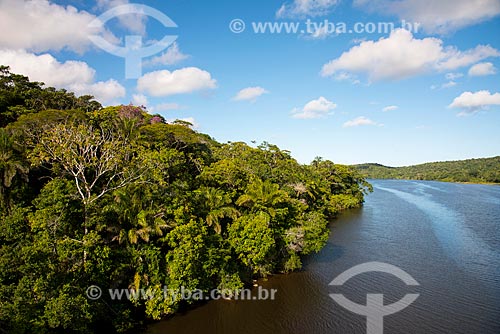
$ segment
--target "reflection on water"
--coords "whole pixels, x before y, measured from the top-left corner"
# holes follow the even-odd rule
[[[206,333],[210,334],[257,333],[287,334],[292,333],[316,334],[329,333],[366,333],[366,318],[347,311],[330,299],[329,293],[341,293],[356,303],[365,304],[367,293],[383,293],[386,304],[398,301],[407,293],[420,293],[419,299],[406,309],[384,319],[384,333],[458,333],[499,334],[500,328],[500,187],[477,185],[449,184],[441,182],[374,180],[375,192],[368,196],[364,207],[343,214],[332,226],[332,234],[328,243],[321,252],[306,259],[303,271],[287,275],[279,275],[258,283],[266,288],[279,289],[275,301],[214,301],[150,326],[148,333]],[[420,283],[420,287],[408,287],[398,279],[382,273],[366,273],[353,278],[341,287],[328,286],[332,279],[353,266],[370,261],[384,262],[395,265],[406,271]]]
[[[473,230],[464,225],[458,213],[442,204],[433,200],[432,195],[422,192],[422,184],[418,183],[415,190],[418,195],[412,193],[384,187],[376,186],[375,189],[386,191],[394,194],[400,198],[414,205],[428,216],[436,236],[447,253],[447,255],[456,260],[457,265],[473,274],[477,274],[479,278],[484,277],[484,271],[489,269],[498,270],[491,264],[500,263],[499,257],[500,253],[492,249],[475,234]],[[440,190],[435,187],[430,187],[430,189]]]

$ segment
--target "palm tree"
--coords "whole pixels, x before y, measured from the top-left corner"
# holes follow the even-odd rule
[[[130,187],[117,190],[114,193],[113,202],[108,205],[104,208],[104,212],[110,212],[117,215],[117,225],[108,227],[108,231],[114,234],[112,241],[117,240],[120,244],[126,242],[132,244],[136,244],[140,239],[148,243],[151,236],[162,236],[165,229],[171,227],[165,220],[163,210],[153,209],[152,204],[145,200],[146,194],[142,191],[141,187]]]
[[[264,181],[257,178],[250,182],[244,195],[241,195],[236,202],[237,205],[249,208],[254,213],[261,211],[267,212],[271,217],[275,216],[276,212],[275,208],[288,200],[288,195],[285,191],[281,190],[278,184],[273,183],[268,180]]]
[[[165,221],[162,213],[156,213],[151,210],[141,210],[137,216],[137,225],[130,229],[126,235],[128,241],[132,244],[137,244],[139,238],[145,242],[149,242],[151,236],[163,236],[163,231],[170,227]],[[120,234],[119,243],[123,242],[122,238],[122,234]]]
[[[29,172],[29,168],[25,166],[15,150],[12,142],[5,130],[0,128],[0,207],[5,207],[8,211],[10,208],[10,201],[9,190],[15,177],[19,176],[26,180]]]
[[[213,226],[216,233],[221,234],[222,231],[221,220],[225,218],[229,218],[233,220],[237,219],[239,216],[239,211],[230,205],[231,202],[229,198],[222,190],[214,188],[202,188],[201,191],[204,202],[205,200],[204,205],[208,213],[206,215],[206,221],[209,226]]]

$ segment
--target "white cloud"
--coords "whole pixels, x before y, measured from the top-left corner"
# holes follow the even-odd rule
[[[328,14],[332,12],[335,7],[339,2],[339,0],[294,0],[291,2],[285,3],[280,7],[276,13],[276,17],[281,18],[310,17],[323,16]]]
[[[144,36],[146,33],[146,28],[147,16],[139,13],[138,14],[134,14],[118,15],[117,19],[121,26],[133,33]],[[118,6],[129,4],[129,0],[97,0],[97,6],[99,9],[108,10]]]
[[[457,115],[462,116],[476,113],[478,111],[487,109],[490,106],[496,105],[500,105],[500,93],[496,93],[492,94],[487,90],[483,90],[472,93],[468,91],[463,93],[459,96],[455,98],[453,102],[449,106],[449,108],[458,108],[463,110]]]
[[[496,69],[492,63],[490,62],[486,62],[484,63],[480,63],[473,66],[469,69],[468,74],[470,76],[484,76],[496,74]]]
[[[132,97],[132,104],[136,105],[137,106],[148,106],[148,101],[149,103],[147,96],[146,96],[143,94],[133,94]]]
[[[95,70],[88,66],[87,63],[80,61],[67,61],[63,63],[60,62],[50,54],[44,54],[38,55],[22,50],[17,51],[4,49],[0,51],[0,63],[6,65],[10,66],[12,72],[22,74],[28,76],[33,81],[39,81],[43,82],[47,85],[59,88],[66,88],[75,83],[90,83],[93,79],[95,74]]]
[[[93,95],[97,100],[105,105],[110,105],[118,103],[117,99],[125,97],[126,89],[119,83],[115,79],[110,79],[110,80],[87,84],[76,83],[68,87],[70,90],[75,92],[78,95],[87,95],[85,94]]]
[[[433,33],[447,33],[465,27],[485,21],[500,14],[500,0],[401,0],[397,1],[383,0],[355,0],[353,5],[366,9],[375,11],[384,14],[395,15],[404,20],[414,22],[419,22],[425,31]]]
[[[0,50],[0,64],[10,66],[12,72],[28,76],[33,81],[43,82],[48,86],[53,86],[57,88],[64,88],[74,92],[78,95],[83,95],[87,94],[94,95],[99,102],[108,103],[125,96],[125,88],[114,80],[110,80],[103,82],[94,82],[95,70],[82,61],[67,61],[62,63],[49,54],[36,55],[23,50],[16,51],[12,50]]]
[[[250,87],[240,90],[237,94],[233,99],[237,101],[250,101],[255,102],[257,98],[265,94],[270,93],[265,89],[261,87],[257,86],[255,87]]]
[[[81,53],[91,47],[91,42],[87,37],[92,34],[102,34],[109,39],[116,41],[112,34],[103,28],[93,30],[88,27],[89,23],[94,20],[95,16],[87,12],[79,10],[71,6],[66,7],[51,3],[46,0],[29,1],[23,0],[1,0],[0,6],[0,47],[12,49],[25,49],[40,52],[51,50],[59,51],[65,49]]]
[[[456,82],[452,80],[448,82],[443,84],[442,86],[441,84],[441,88],[446,89],[444,88],[449,88],[453,87],[457,85],[457,82]]]
[[[394,105],[392,105],[390,106],[384,107],[382,110],[383,112],[394,111],[398,109],[399,109],[399,107]]]
[[[323,66],[321,73],[324,76],[336,76],[340,75],[351,76],[357,73],[366,74],[371,81],[390,79],[395,80],[402,79],[435,71],[448,71],[467,66],[489,57],[500,57],[500,52],[490,46],[480,45],[473,49],[461,51],[453,47],[444,47],[442,40],[435,38],[427,38],[421,39],[415,38],[410,31],[398,29],[393,31],[389,37],[381,38],[377,41],[364,41],[345,52],[338,58],[331,61]]]
[[[336,104],[328,100],[324,96],[319,98],[311,101],[306,104],[302,109],[296,108],[291,113],[293,118],[302,119],[312,119],[321,118],[329,115],[331,111],[335,109],[337,106]]]
[[[457,81],[454,81],[457,79],[463,77],[463,74],[461,73],[447,73],[445,76],[445,77],[448,81],[440,85],[434,85],[430,86],[430,89],[434,90],[437,89],[445,89],[454,87],[458,85]]]
[[[444,51],[444,56],[442,60],[436,66],[438,70],[452,70],[463,67],[466,67],[484,59],[492,57],[500,57],[500,51],[497,50],[488,45],[477,45],[474,49],[470,49],[465,51],[459,51],[455,48],[448,47]]]
[[[182,53],[179,47],[177,42],[174,42],[165,52],[158,56],[153,57],[149,60],[144,61],[144,65],[147,66],[166,65],[171,66],[169,65],[174,65],[190,57],[190,56]]]
[[[345,128],[350,127],[365,126],[369,125],[374,126],[382,126],[384,125],[375,122],[363,116],[361,116],[351,120],[350,120],[344,123],[343,126]]]
[[[440,87],[441,89],[445,89],[455,87],[458,83],[455,81],[458,79],[462,77],[463,77],[463,73],[457,72],[453,72],[449,73],[446,73],[445,75],[445,79],[449,81],[445,83],[443,83]]]
[[[446,79],[451,81],[463,77],[463,74],[461,73],[447,73],[445,76]]]
[[[216,80],[212,78],[210,73],[195,67],[187,67],[171,72],[167,70],[156,71],[148,73],[139,78],[138,81],[137,87],[140,92],[146,92],[150,95],[155,97],[189,93],[201,90],[212,89],[216,89]]]

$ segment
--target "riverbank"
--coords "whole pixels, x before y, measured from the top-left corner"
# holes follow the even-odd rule
[[[419,182],[417,181],[436,182],[448,183],[465,184],[488,185],[493,186],[500,186],[500,183],[488,182],[475,181],[475,182],[471,181],[465,182],[458,181],[438,180],[426,180],[407,178],[369,178],[366,180],[384,180],[405,181],[412,181]]]

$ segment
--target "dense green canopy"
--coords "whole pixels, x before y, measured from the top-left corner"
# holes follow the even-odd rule
[[[311,165],[301,165],[286,152],[266,142],[255,148],[240,142],[221,144],[204,134],[194,132],[187,123],[167,124],[161,116],[153,116],[136,106],[102,107],[90,97],[76,98],[72,93],[42,88],[42,84],[29,82],[27,78],[11,74],[3,66],[0,78],[0,235],[0,328],[10,333],[87,332],[125,332],[147,319],[157,319],[175,312],[189,302],[178,298],[134,298],[118,301],[105,294],[97,301],[86,297],[88,286],[97,285],[105,291],[112,288],[143,289],[159,292],[166,286],[170,289],[240,289],[256,278],[275,273],[285,273],[301,268],[301,256],[319,251],[327,242],[329,231],[327,225],[341,210],[362,205],[364,193],[372,188],[354,169],[317,158]]]

